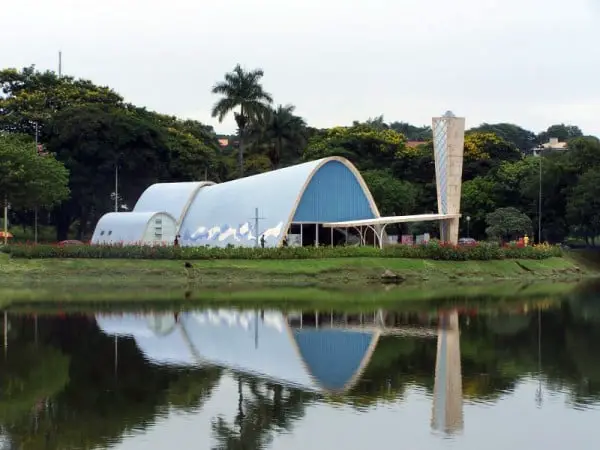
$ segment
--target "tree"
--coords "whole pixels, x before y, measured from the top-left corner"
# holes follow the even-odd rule
[[[518,236],[531,233],[532,229],[532,223],[530,218],[515,208],[511,207],[500,208],[493,212],[486,215],[486,222],[488,226],[486,232],[490,238],[496,238],[508,241]]]
[[[596,236],[600,235],[600,168],[596,167],[588,171],[581,176],[567,199],[567,216],[574,232],[578,235],[595,244],[594,240]]]
[[[0,134],[0,203],[5,201],[11,204],[14,209],[28,209],[36,206],[43,207],[48,207],[60,202],[68,197],[69,193],[68,185],[68,172],[64,165],[55,159],[54,155],[50,154],[40,155],[33,141],[26,136],[16,135]]]
[[[600,166],[600,141],[597,137],[589,136],[584,137],[580,137],[570,140],[568,146],[568,162],[577,173],[581,174],[591,167],[595,167]]]
[[[262,69],[246,71],[237,63],[232,72],[225,74],[225,80],[214,85],[211,93],[223,96],[213,105],[212,116],[217,118],[221,123],[225,116],[239,107],[239,112],[235,112],[234,117],[237,125],[240,140],[239,151],[239,165],[240,177],[244,176],[244,157],[245,133],[249,124],[254,121],[258,121],[268,113],[268,106],[273,102],[270,94],[264,91],[260,81],[264,74]]]
[[[485,232],[486,216],[495,209],[497,204],[495,198],[494,190],[496,184],[494,180],[486,177],[477,177],[473,179],[465,182],[462,186],[461,205],[461,209],[463,216],[461,223],[464,228],[467,215],[471,218],[469,226],[471,236],[476,237],[483,236]]]
[[[295,106],[289,104],[285,106],[280,105],[275,109],[270,109],[264,118],[264,121],[255,123],[249,131],[250,138],[254,141],[256,146],[266,148],[266,153],[272,165],[272,168],[276,169],[280,167],[282,159],[287,160],[292,163],[296,162],[302,154],[302,150],[307,141],[306,130],[306,123],[301,117],[294,115]]]
[[[573,125],[557,124],[549,127],[546,131],[542,132],[538,136],[538,143],[541,144],[548,142],[550,138],[557,138],[561,142],[567,142],[572,139],[584,136],[580,128]]]
[[[378,130],[363,124],[350,127],[337,127],[324,130],[315,134],[309,141],[303,156],[303,160],[310,160],[333,156],[342,156],[352,161],[361,170],[383,169],[390,168],[393,164],[406,149],[404,136],[392,130]]]
[[[77,236],[80,240],[87,234],[89,222],[95,222],[104,213],[113,210],[111,197],[115,184],[115,170],[118,165],[120,183],[119,194],[125,199],[136,200],[150,184],[162,179],[168,179],[171,154],[169,136],[165,129],[145,117],[141,117],[134,111],[102,105],[82,105],[66,109],[54,115],[49,127],[48,146],[72,173],[69,183],[72,193],[71,199],[55,211],[58,240],[66,239],[69,228],[74,221],[78,221],[79,227]]]
[[[390,170],[371,170],[363,172],[362,175],[378,207],[381,214],[385,216],[402,215],[408,215],[416,212],[417,206],[417,200],[420,196],[421,190],[415,184],[395,178],[392,174]],[[397,234],[401,235],[401,225],[388,226],[388,233],[395,229]]]
[[[44,134],[48,123],[54,114],[66,108],[84,104],[100,104],[116,106],[123,106],[123,101],[122,97],[109,88],[95,85],[90,81],[66,76],[59,77],[55,72],[50,71],[40,72],[35,70],[35,66],[30,66],[21,70],[13,69],[0,70],[0,86],[3,95],[0,95],[0,130],[8,132],[34,135],[36,122],[40,133]]]
[[[363,177],[379,208],[380,212],[384,215],[408,215],[415,212],[417,202],[418,190],[412,183],[395,178],[389,170],[372,170],[363,172]]]
[[[537,136],[531,131],[525,129],[517,125],[508,123],[502,123],[492,124],[484,123],[479,126],[470,129],[469,132],[486,133],[492,133],[514,146],[523,153],[531,153],[532,149],[536,146],[537,140]]]
[[[483,175],[495,169],[504,161],[517,161],[523,157],[517,148],[503,139],[492,133],[468,132],[465,136],[464,148],[463,179],[468,180],[472,179],[479,175]]]
[[[433,137],[432,130],[430,126],[417,127],[408,123],[402,122],[392,122],[389,126],[391,129],[405,136],[407,140],[414,141],[430,141]]]

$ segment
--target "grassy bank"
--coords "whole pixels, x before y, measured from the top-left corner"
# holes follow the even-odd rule
[[[233,288],[215,290],[211,289],[178,288],[167,290],[121,289],[86,290],[75,293],[66,289],[60,292],[36,288],[31,288],[10,292],[0,291],[0,307],[12,312],[44,314],[71,313],[166,311],[179,311],[210,307],[215,308],[258,309],[299,310],[359,312],[371,311],[381,308],[388,310],[429,311],[454,307],[465,310],[511,311],[541,305],[547,306],[559,304],[561,299],[581,289],[581,284],[573,282],[541,282],[531,283],[495,282],[487,284],[451,286],[439,289],[423,289],[419,287],[381,287],[365,290],[331,290],[316,288],[278,288],[251,290],[244,290]]]
[[[114,286],[125,289],[129,286],[147,289],[168,289],[192,284],[208,288],[223,288],[229,286],[242,286],[249,288],[275,286],[356,287],[381,283],[380,277],[384,271],[389,270],[405,279],[405,284],[450,282],[457,283],[487,282],[494,280],[515,280],[570,279],[583,277],[591,273],[579,266],[570,257],[552,258],[540,260],[527,259],[480,261],[441,261],[417,259],[387,258],[343,258],[300,260],[203,260],[193,261],[191,276],[186,272],[183,261],[160,260],[86,259],[16,259],[0,253],[0,285],[5,289],[21,289],[26,286],[51,289],[66,286],[70,289],[107,289]]]

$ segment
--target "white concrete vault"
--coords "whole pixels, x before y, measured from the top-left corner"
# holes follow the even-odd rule
[[[465,121],[449,112],[432,120],[433,140],[438,211],[434,214],[428,214],[382,217],[368,187],[356,167],[344,157],[333,156],[222,183],[200,181],[157,183],[147,188],[131,212],[108,213],[99,220],[91,242],[97,244],[117,242],[122,245],[139,245],[141,231],[148,221],[134,225],[135,216],[162,214],[164,222],[175,223],[174,237],[156,228],[155,237],[142,240],[155,244],[168,245],[177,235],[179,245],[222,247],[234,246],[251,247],[262,245],[266,247],[279,247],[293,240],[295,245],[339,245],[349,241],[349,231],[354,242],[357,232],[361,244],[373,243],[383,248],[386,229],[390,224],[433,221],[440,222],[440,237],[442,241],[458,243]],[[109,230],[102,233],[108,224]],[[105,238],[110,233],[111,241]]]

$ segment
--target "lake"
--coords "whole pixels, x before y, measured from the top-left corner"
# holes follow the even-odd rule
[[[600,300],[593,292],[568,297],[547,297],[499,302],[424,303],[417,309],[399,309],[288,311],[216,307],[154,312],[149,308],[62,313],[60,309],[3,313],[3,354],[0,360],[0,449],[75,449],[108,448],[119,450],[190,449],[355,449],[380,448],[431,449],[595,449],[600,412]]]

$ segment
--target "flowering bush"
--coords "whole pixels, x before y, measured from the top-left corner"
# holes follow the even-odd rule
[[[428,259],[454,261],[514,259],[543,259],[563,255],[559,247],[544,245],[523,247],[511,246],[501,247],[495,244],[482,243],[472,246],[458,246],[431,240],[428,244],[412,245],[392,245],[384,248],[344,246],[336,247],[317,247],[256,248],[236,247],[219,248],[215,247],[179,247],[167,246],[79,245],[66,246],[54,245],[10,245],[0,248],[1,252],[7,253],[17,258],[86,258],[199,260],[222,259],[268,259],[272,260],[367,257]]]

